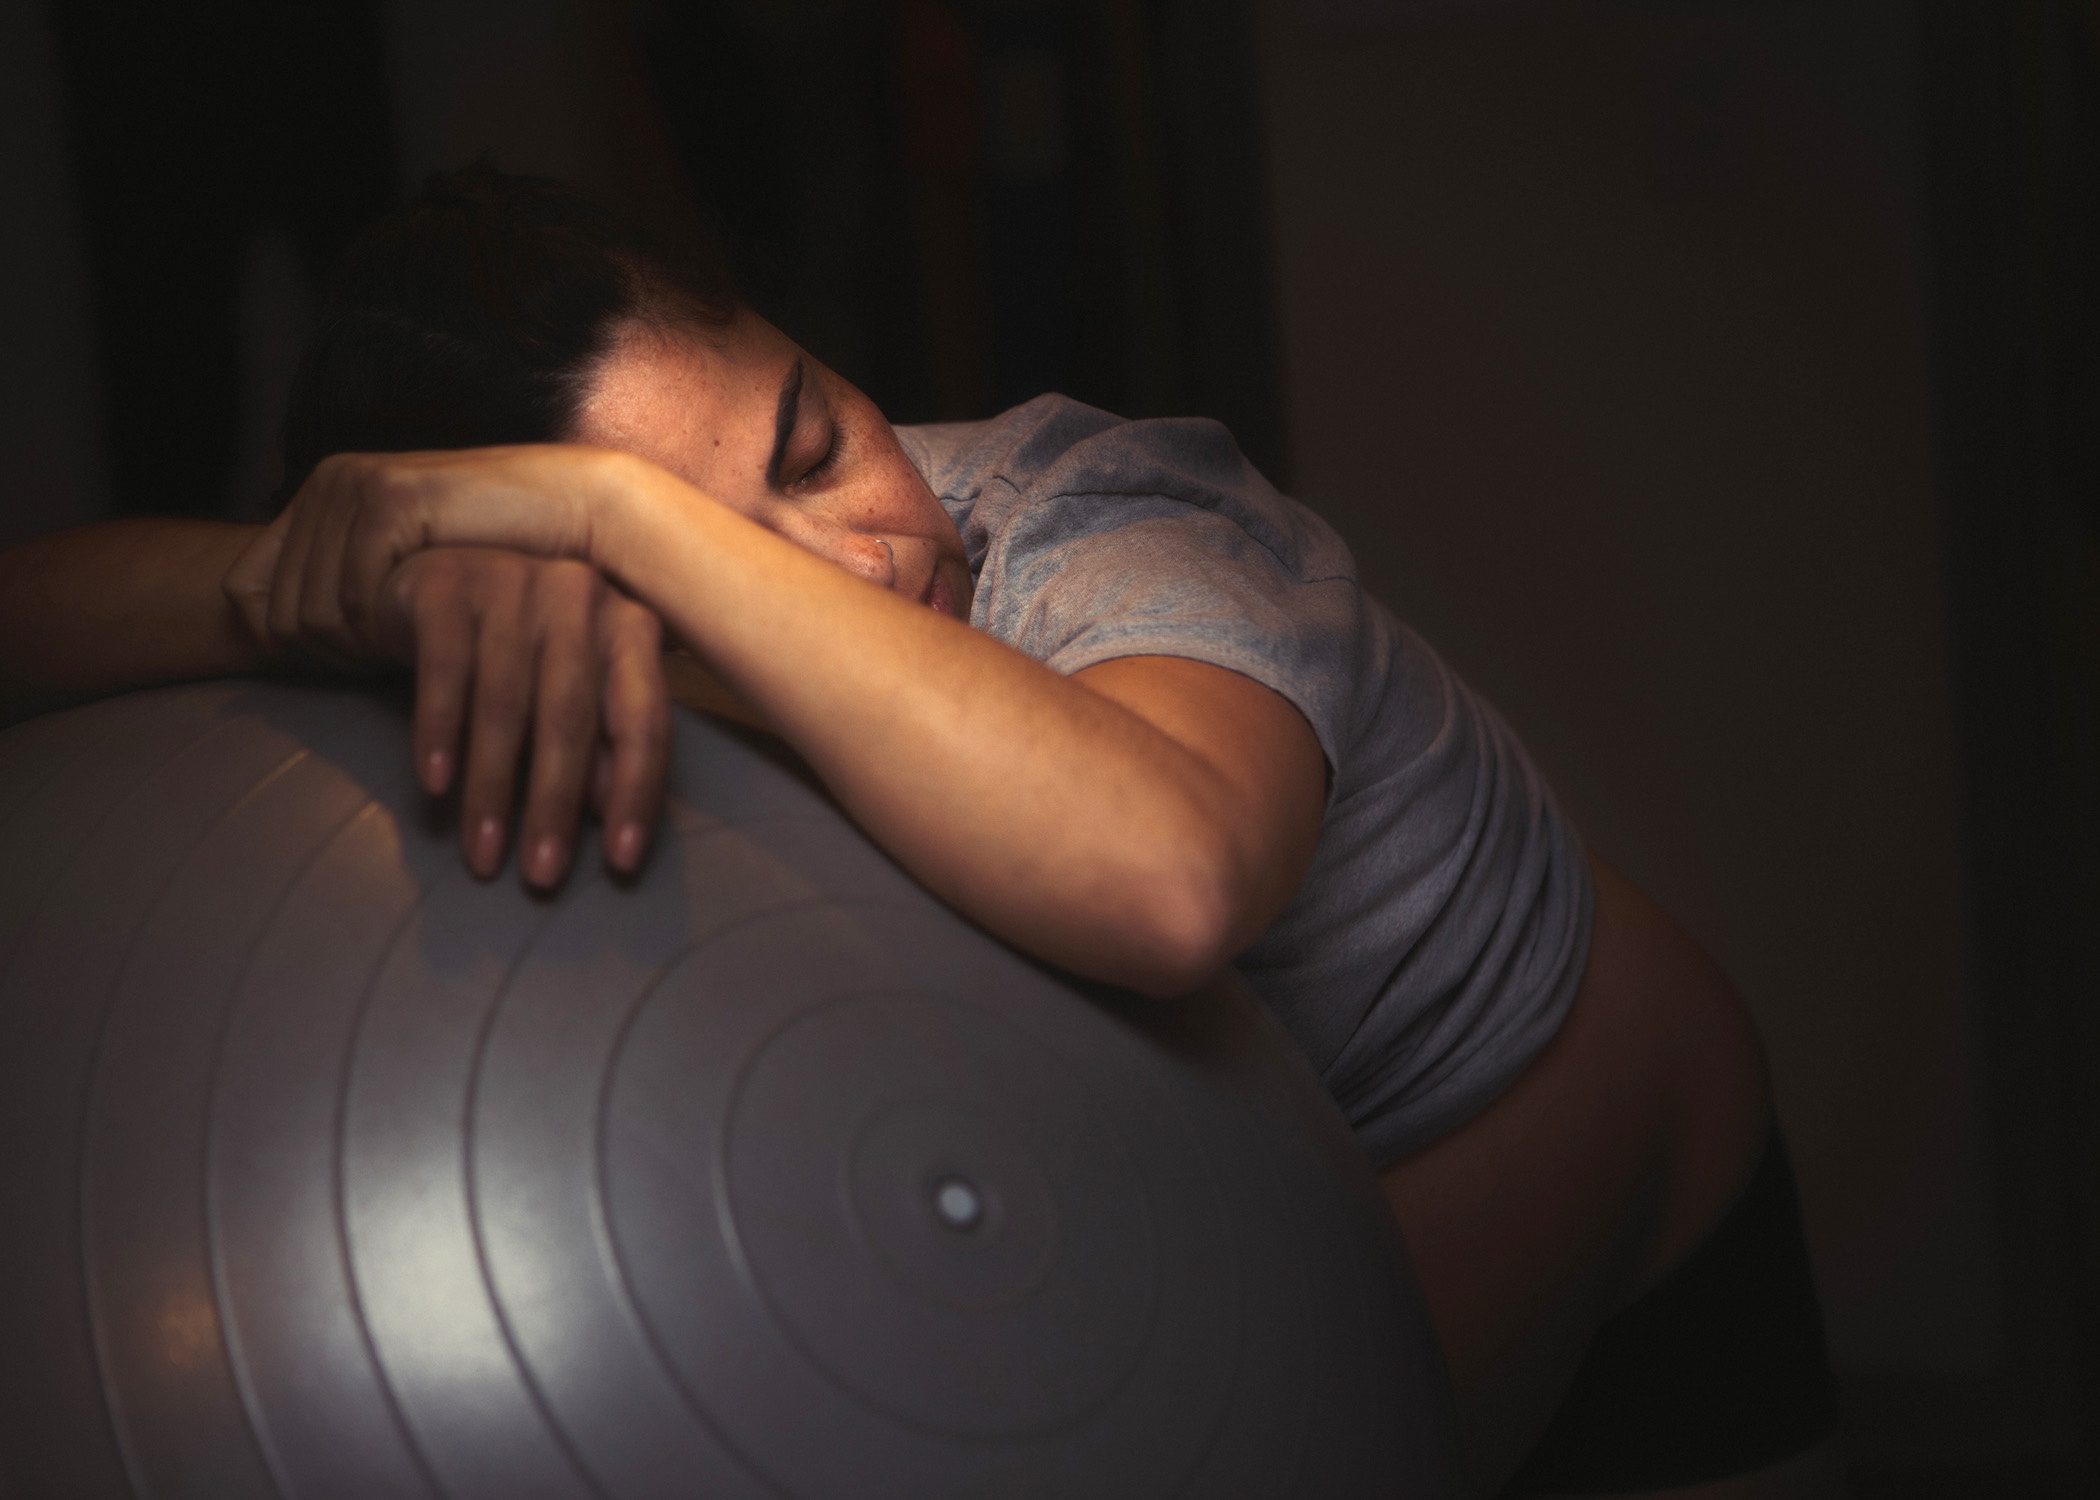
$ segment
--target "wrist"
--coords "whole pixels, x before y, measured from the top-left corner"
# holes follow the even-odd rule
[[[688,484],[645,459],[610,449],[595,470],[589,502],[586,560],[632,593],[642,586],[653,549],[652,539],[664,536],[664,520],[684,499],[697,493]]]

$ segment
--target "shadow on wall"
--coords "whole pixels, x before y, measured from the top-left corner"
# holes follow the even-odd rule
[[[1350,537],[1374,590],[1441,647],[1517,723],[1597,850],[1650,890],[1714,952],[1744,991],[1768,1040],[1780,1113],[1794,1143],[1837,1356],[1854,1392],[1856,1441],[1894,1461],[2064,1457],[2089,1441],[2074,1367],[2031,1362],[2004,1295],[2029,1222],[2003,1212],[2008,1190],[2035,1194],[2034,1213],[2076,1213],[2072,1183],[2008,1185],[2005,1148],[1979,1115],[1978,1006],[2000,997],[1976,975],[1950,678],[1943,528],[1945,425],[1936,433],[1928,292],[1928,144],[1912,8],[1874,0],[1811,7],[1738,3],[1279,3],[1263,7],[1264,76],[1291,429],[1300,493]],[[2055,1316],[2083,1315],[2063,1282]],[[1964,77],[1986,87],[1981,52]]]
[[[1980,1365],[1994,1357],[1988,1268],[1979,1262],[1927,1319],[1869,1310],[1953,1174],[1963,1136],[1954,804],[1923,342],[1902,203],[1854,134],[1791,86],[1744,29],[1596,8],[1342,44],[1312,38],[1274,52],[1271,95],[1286,334],[1302,493],[1355,541],[1374,589],[1457,660],[1518,723],[1599,851],[1649,887],[1715,951],[1751,998],[1774,1050],[1782,1113],[1793,1131],[1842,1351],[1887,1346],[1900,1360],[1958,1348]]]

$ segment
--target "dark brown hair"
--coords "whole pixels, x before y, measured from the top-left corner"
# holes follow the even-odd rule
[[[736,306],[717,261],[701,248],[682,250],[656,239],[591,196],[549,180],[502,173],[486,162],[433,176],[414,199],[364,231],[331,274],[290,394],[284,423],[282,504],[325,456],[341,451],[395,451],[558,440],[571,430],[593,368],[620,321],[638,317],[665,324],[724,325]]]

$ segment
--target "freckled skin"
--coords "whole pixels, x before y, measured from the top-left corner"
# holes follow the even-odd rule
[[[717,332],[677,332],[636,323],[623,328],[597,372],[571,435],[577,441],[641,456],[803,548],[856,574],[967,620],[973,586],[960,536],[875,405],[761,319],[742,311],[728,328]],[[796,418],[775,484],[767,481],[783,380],[799,361],[804,375]],[[804,479],[805,472],[825,459],[834,438],[840,447],[833,463]]]

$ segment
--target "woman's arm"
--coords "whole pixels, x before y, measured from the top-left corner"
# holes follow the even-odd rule
[[[816,558],[655,469],[620,488],[594,535],[594,560],[648,602],[807,759],[855,818],[936,893],[1015,944],[1069,968],[1158,994],[1181,993],[1209,977],[1280,912],[1309,860],[1324,800],[1324,763],[1308,724],[1285,700],[1243,676],[1179,658],[1125,658],[1067,679],[988,636]]]
[[[10,720],[63,704],[157,683],[260,672],[278,664],[275,656],[249,629],[220,586],[228,570],[261,528],[197,520],[141,519],[101,523],[61,531],[0,552],[0,716]]]
[[[567,446],[435,455],[338,457],[322,467],[304,495],[305,515],[246,565],[254,610],[323,617],[347,604],[344,631],[399,558],[419,547],[467,542],[587,558],[643,601],[807,759],[855,819],[936,893],[1007,940],[1069,969],[1157,994],[1181,993],[1211,975],[1282,910],[1310,858],[1324,802],[1324,761],[1309,727],[1289,702],[1247,678],[1204,664],[1168,658],[1124,658],[1066,679],[984,634],[816,557],[662,470],[626,454]]]
[[[157,519],[113,522],[67,530],[0,552],[0,723],[87,698],[169,682],[320,666],[362,672],[413,667],[417,681],[413,750],[419,780],[434,795],[460,787],[462,849],[471,868],[486,878],[501,868],[514,806],[519,802],[519,866],[530,884],[554,886],[569,869],[582,805],[589,800],[607,821],[607,859],[623,870],[637,865],[660,803],[668,743],[667,693],[655,616],[609,586],[586,563],[451,547],[418,553],[386,580],[365,637],[316,642],[243,613],[226,590],[226,576],[264,528],[203,521]]]

